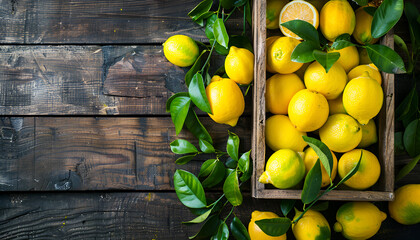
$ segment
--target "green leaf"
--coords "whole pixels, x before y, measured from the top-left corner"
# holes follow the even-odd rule
[[[198,151],[196,147],[192,144],[186,140],[182,139],[177,139],[170,143],[171,151],[174,153],[179,154],[198,153]]]
[[[219,44],[227,49],[228,47],[229,41],[229,37],[226,30],[224,23],[222,19],[218,18],[219,19],[215,20],[213,28],[213,32],[216,40]]]
[[[403,51],[406,55],[408,59],[408,65],[407,72],[409,72],[410,73],[413,69],[414,66],[413,65],[410,53],[409,54],[408,48],[406,44],[403,39],[399,36],[395,34],[394,35],[394,42],[399,48],[403,50]]]
[[[232,221],[230,225],[230,229],[232,234],[236,240],[251,240],[246,227],[243,224],[239,218],[235,216]]]
[[[203,139],[210,143],[213,143],[212,139],[205,127],[202,124],[195,113],[191,108],[188,112],[185,122],[185,125],[194,136],[199,139]]]
[[[337,37],[331,46],[331,48],[336,49],[334,50],[338,50],[351,46],[356,46],[356,44],[352,43],[350,39],[350,34],[349,36],[348,32]]]
[[[418,104],[418,97],[417,92],[415,87],[413,87],[408,94],[397,108],[395,113],[398,121],[400,121],[409,118],[413,113],[417,112]]]
[[[305,63],[314,61],[315,59],[313,56],[313,50],[318,49],[319,49],[319,46],[314,45],[313,42],[309,41],[304,41],[297,45],[293,51],[291,56],[291,60],[294,62]]]
[[[414,47],[412,48],[416,51],[419,46],[420,42],[420,22],[418,21],[420,16],[419,12],[416,6],[412,3],[406,0],[404,8],[404,12],[409,24],[409,29],[411,41]]]
[[[200,14],[197,18],[197,20],[194,20],[195,22],[200,21],[199,25],[203,27],[204,26],[204,22],[202,20],[206,19],[210,17],[215,13],[211,11],[208,12],[206,12],[201,15]]]
[[[207,177],[212,171],[214,167],[214,166],[218,160],[216,159],[207,159],[201,166],[200,171],[198,176],[199,178],[203,177]]]
[[[282,212],[284,216],[288,216],[287,215],[293,208],[295,204],[296,200],[290,199],[283,199],[282,201],[281,199],[280,207]]]
[[[229,236],[229,229],[226,223],[225,222],[221,222],[219,225],[219,227],[216,235],[211,238],[213,240],[228,240]]]
[[[360,6],[366,6],[368,2],[368,0],[353,0]]]
[[[182,96],[185,97],[189,97],[189,94],[186,92],[178,92],[180,93],[176,93],[169,98],[168,99],[166,103],[166,112],[170,112],[170,106],[173,100],[178,97]]]
[[[174,184],[176,193],[180,201],[186,206],[190,208],[202,208],[207,205],[204,190],[198,178],[191,173],[183,170],[177,169],[174,175]]]
[[[203,225],[200,230],[196,235],[189,237],[189,239],[206,240],[208,239],[216,233],[218,229],[219,225],[221,221],[219,218],[220,217],[216,214],[217,215],[213,215],[210,217],[208,219]]]
[[[216,41],[215,46],[214,48],[217,53],[221,55],[225,55],[224,56],[228,55],[229,51],[229,49],[222,46]],[[215,40],[213,38],[211,41],[210,39],[210,43],[212,46]]]
[[[284,27],[285,27],[303,39],[307,41],[311,41],[314,45],[319,46],[320,44],[319,36],[317,31],[313,25],[305,21],[299,20],[293,20],[280,24]]]
[[[188,89],[189,89],[189,94],[192,101],[199,109],[203,111],[211,114],[211,108],[209,102],[207,98],[206,91],[204,85],[204,81],[202,76],[200,73],[196,73],[192,79]]]
[[[194,20],[198,20],[202,15],[206,13],[210,10],[213,3],[213,0],[203,0],[203,1],[199,3],[196,7],[189,12],[188,15],[189,16]]]
[[[233,206],[238,206],[242,204],[243,198],[239,188],[238,176],[237,171],[233,171],[226,179],[223,186],[223,191],[225,195],[225,196],[228,200]]]
[[[221,6],[226,10],[228,10],[232,8],[233,6],[234,8],[234,4],[235,0],[220,0]]]
[[[233,46],[240,48],[244,48],[248,50],[253,53],[253,47],[251,41],[247,38],[249,37],[238,35],[234,35],[236,36],[230,36],[229,43],[229,49],[232,45]]]
[[[373,17],[376,10],[376,8],[374,7],[366,7],[364,8],[363,9],[363,10]]]
[[[187,117],[189,110],[191,100],[189,97],[185,96],[178,96],[171,100],[170,107],[171,118],[174,124],[176,132],[176,135],[178,135],[182,129]]]
[[[214,14],[209,18],[208,18],[206,23],[205,32],[206,35],[209,40],[213,40],[215,39],[213,31],[214,24],[217,19],[218,19],[216,14]]]
[[[396,181],[398,181],[410,173],[415,167],[419,161],[420,159],[420,154],[414,158],[406,165],[399,171],[396,177]]]
[[[185,80],[186,86],[189,86],[192,79],[199,70],[200,72],[200,70],[202,66],[202,61],[204,57],[204,53],[208,50],[203,50],[193,65],[190,69],[186,74],[185,76]]]
[[[401,155],[405,153],[405,150],[403,142],[403,132],[399,131],[400,132],[395,132],[394,137],[394,149],[395,155]]]
[[[215,186],[221,182],[224,178],[225,174],[225,167],[223,163],[219,161],[216,161],[211,172],[207,178],[202,182],[203,187],[208,188],[214,187]]]
[[[401,58],[395,51],[388,47],[387,46],[375,44],[376,45],[366,45],[365,47],[367,51],[368,55],[371,60],[379,69],[380,70],[389,73],[405,73],[405,69],[403,60]]]
[[[214,153],[215,151],[214,147],[210,143],[205,140],[201,139],[199,139],[199,146],[202,152],[207,153]]]
[[[238,161],[238,157],[239,145],[240,140],[238,136],[236,134],[229,131],[229,136],[227,144],[227,152],[232,159],[236,161]]]
[[[320,161],[319,158],[311,169],[306,176],[304,183],[303,189],[301,195],[302,202],[305,204],[308,204],[315,200],[319,193],[321,188],[322,180],[322,175]]]
[[[238,161],[233,160],[231,157],[229,157],[226,162],[225,164],[227,168],[234,169],[236,169],[238,165]]]
[[[420,119],[416,119],[411,122],[407,127],[404,132],[403,138],[403,142],[406,150],[411,157],[414,157],[420,154]]]
[[[329,206],[329,202],[328,201],[324,201],[322,202],[312,206],[311,209],[317,211],[325,211],[327,210]]]
[[[317,61],[323,66],[327,73],[328,73],[329,70],[333,65],[339,58],[340,57],[340,53],[336,52],[328,53],[318,50],[314,50],[313,52],[313,56],[315,59]]]
[[[239,7],[243,6],[244,5],[249,1],[247,0],[235,0],[234,2],[234,6]]]
[[[205,81],[206,85],[209,85],[211,82],[211,77],[207,72],[206,74]]]
[[[338,186],[340,185],[352,177],[358,170],[360,166],[361,161],[363,156],[363,151],[362,149],[360,157],[355,167],[347,173],[345,177],[340,180],[338,184],[335,185]]]
[[[330,150],[324,143],[317,139],[305,136],[303,136],[304,141],[308,143],[308,144],[315,152],[319,158],[322,164],[327,172],[330,177],[331,175],[332,167],[330,166],[333,166],[333,158],[332,154]]]
[[[244,182],[248,180],[252,175],[252,166],[251,162],[250,155],[251,150],[241,155],[240,159],[239,157],[238,165],[239,169],[243,174],[240,178],[241,181]]]
[[[249,25],[252,26],[252,17],[251,10],[250,1],[248,1],[245,6],[244,8],[245,10],[245,18]]]
[[[284,217],[279,218],[265,219],[255,221],[255,222],[264,233],[270,236],[271,236],[275,237],[280,236],[286,233],[290,227],[292,223],[290,219],[285,217]]]
[[[181,222],[184,224],[195,224],[204,222],[209,216],[211,213],[213,209],[214,208],[211,208],[206,211],[206,212],[199,216],[195,218],[194,219],[187,222]]]
[[[402,15],[404,7],[404,0],[384,0],[375,12],[373,18],[371,27],[372,33],[372,37],[378,38],[386,34],[398,21]]]
[[[174,162],[179,165],[183,165],[191,161],[197,154],[192,154],[194,155],[189,155],[183,156],[179,158]]]

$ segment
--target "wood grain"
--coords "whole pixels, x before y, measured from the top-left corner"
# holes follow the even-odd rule
[[[32,118],[23,118],[20,128],[5,118],[0,126],[1,133],[0,146],[2,152],[0,159],[0,191],[11,191],[100,190],[110,189],[127,190],[173,190],[172,175],[177,168],[182,168],[192,172],[198,174],[202,161],[215,156],[209,155],[200,155],[197,160],[181,167],[174,163],[178,156],[171,152],[169,144],[174,140],[178,138],[186,139],[198,146],[197,141],[189,132],[183,131],[177,138],[171,119],[167,117],[121,118],[104,118],[82,117],[73,118],[63,117],[42,117]],[[241,152],[249,151],[251,143],[249,127],[251,123],[251,118],[241,118],[236,128],[214,123],[210,118],[202,118],[203,125],[211,132],[216,149],[225,150],[228,129],[238,134],[241,140]]]

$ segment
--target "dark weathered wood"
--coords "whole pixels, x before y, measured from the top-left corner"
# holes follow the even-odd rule
[[[74,0],[45,0],[41,1],[23,0],[0,0],[0,43],[25,44],[99,44],[126,43],[130,44],[153,43],[162,43],[169,37],[176,34],[184,34],[201,41],[206,40],[204,30],[187,16],[188,12],[201,0],[182,0],[178,1],[166,0],[141,0],[111,1],[99,0],[95,1],[87,0],[78,1]],[[241,26],[241,18],[232,16],[228,23],[228,28],[232,29],[232,33],[236,34],[242,31],[235,26]]]
[[[137,118],[101,118],[85,117],[71,118],[45,117],[31,118],[22,118],[21,126],[8,120],[4,118],[0,128],[1,132],[0,147],[2,154],[0,154],[0,190],[15,191],[92,190],[115,189],[124,190],[173,190],[172,176],[175,170],[180,167],[174,163],[177,156],[170,151],[169,143],[176,139],[175,132],[171,119],[167,117],[155,118],[151,117]],[[251,118],[241,118],[236,128],[214,123],[208,116],[201,120],[204,126],[211,132],[216,147],[221,150],[225,149],[228,129],[238,134],[241,139],[241,152],[249,151]],[[214,157],[210,155],[204,156],[200,155],[197,160],[181,167],[182,168],[197,174],[203,160]],[[197,140],[187,131],[183,131],[178,137],[192,142],[198,147]]]

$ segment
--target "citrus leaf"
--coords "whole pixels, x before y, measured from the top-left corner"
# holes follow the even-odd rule
[[[376,10],[376,8],[374,7],[364,7],[363,10],[373,17]]]
[[[407,71],[409,74],[412,70],[414,66],[413,65],[410,53],[409,54],[408,48],[406,44],[403,39],[399,36],[395,34],[394,35],[394,41],[395,45],[397,45],[406,55],[408,59],[408,66]]]
[[[238,161],[238,157],[239,145],[240,140],[238,136],[236,134],[229,131],[229,136],[226,149],[227,149],[227,152],[232,159],[236,161]]]
[[[394,137],[394,151],[396,155],[401,155],[405,153],[405,150],[403,142],[403,132],[399,131],[400,132],[395,132]]]
[[[337,37],[331,46],[331,48],[336,49],[334,50],[338,50],[351,46],[356,46],[356,44],[352,43],[350,39],[350,34],[349,36],[348,32]]]
[[[324,201],[322,202],[312,206],[311,209],[317,211],[325,211],[327,210],[329,206],[329,202],[328,201]]]
[[[324,143],[317,139],[305,136],[303,136],[304,141],[313,149],[319,158],[322,164],[327,172],[330,177],[332,169],[331,166],[333,166],[333,158],[332,154],[330,150]]]
[[[211,213],[213,209],[212,207],[210,210],[209,208],[206,212],[199,216],[195,218],[194,219],[187,222],[182,222],[182,223],[187,225],[191,224],[195,224],[204,222],[209,216]]]
[[[203,225],[200,230],[196,235],[189,237],[189,239],[197,239],[201,240],[208,239],[216,233],[218,229],[218,227],[221,221],[218,216],[219,215],[212,215],[212,216],[208,218],[208,219]]]
[[[375,12],[372,22],[371,29],[373,38],[378,38],[386,34],[398,21],[402,15],[404,7],[404,0],[384,0]]]
[[[229,37],[226,30],[225,25],[222,19],[219,18],[215,20],[213,28],[213,33],[217,42],[222,46],[227,49],[228,48],[229,38]]]
[[[248,180],[252,175],[252,165],[250,159],[250,154],[251,150],[241,155],[240,159],[239,157],[238,165],[239,169],[243,174],[240,178],[241,181],[243,182]]]
[[[406,150],[411,157],[414,157],[420,154],[420,119],[416,119],[411,122],[407,127],[404,132],[403,139],[404,146]]]
[[[213,38],[211,41],[210,39],[210,44],[213,45],[213,42],[215,45],[215,47],[214,48],[217,53],[221,55],[225,55],[224,56],[228,55],[229,51],[229,49],[222,46],[216,41],[215,44],[214,41],[215,41]]]
[[[201,166],[200,171],[198,176],[199,178],[203,177],[207,177],[212,171],[214,167],[214,166],[218,160],[216,159],[207,159]]]
[[[229,157],[226,162],[225,164],[227,168],[234,169],[236,169],[238,165],[238,162],[234,160],[230,157]]]
[[[396,112],[397,120],[401,121],[405,119],[417,111],[418,105],[418,97],[417,93],[416,88],[413,87],[410,91],[409,93],[400,104],[397,108],[395,114]]]
[[[176,135],[178,135],[182,129],[186,120],[189,110],[191,100],[189,97],[185,96],[178,96],[173,99],[172,100],[170,104],[170,110],[171,118],[173,122],[175,127]]]
[[[206,13],[210,10],[213,3],[213,0],[203,0],[203,1],[199,3],[196,7],[189,12],[188,15],[189,16],[194,20],[198,20],[200,16],[201,16]]]
[[[388,47],[387,46],[375,44],[376,45],[366,45],[365,47],[367,51],[368,55],[371,60],[379,69],[380,70],[389,73],[405,73],[405,69],[403,60],[401,58],[395,51]]]
[[[229,43],[229,49],[232,45],[233,46],[240,48],[244,48],[248,50],[252,53],[253,53],[253,47],[251,41],[247,38],[249,37],[238,35],[234,35],[236,36],[230,36]]]
[[[208,18],[206,23],[205,32],[206,35],[209,40],[213,40],[215,39],[213,31],[214,23],[217,19],[218,19],[216,14],[214,14],[209,18]]]
[[[230,225],[230,227],[232,234],[236,240],[251,240],[247,230],[246,228],[238,217],[235,216],[232,221]]]
[[[313,25],[305,21],[301,20],[293,20],[280,24],[284,27],[285,27],[300,37],[305,40],[310,41],[315,45],[318,46],[320,45],[319,36],[317,31]]]
[[[215,186],[221,182],[224,178],[225,174],[225,167],[223,163],[217,160],[214,165],[212,170],[208,177],[202,182],[203,187],[208,188],[214,187]]]
[[[233,6],[234,8],[234,4],[235,0],[220,0],[221,6],[226,10],[228,10],[232,8]]]
[[[409,24],[409,27],[411,42],[416,50],[419,46],[420,42],[420,22],[418,21],[420,16],[419,12],[416,6],[412,3],[406,0],[404,8],[404,12]]]
[[[302,202],[305,204],[308,204],[315,200],[319,193],[321,188],[322,180],[322,175],[320,161],[319,158],[311,169],[306,176],[304,183],[303,189],[301,195]]]
[[[183,165],[191,161],[197,154],[192,154],[194,155],[189,155],[183,156],[179,158],[174,162],[179,165]]]
[[[234,2],[234,6],[239,7],[243,6],[244,5],[249,1],[247,0],[235,0]]]
[[[252,1],[248,1],[245,6],[244,9],[245,7],[245,18],[249,25],[252,26],[252,16],[250,2]]]
[[[210,143],[213,143],[212,139],[210,135],[206,129],[199,120],[195,112],[191,109],[189,109],[185,122],[185,125],[194,136],[199,139],[203,139]]]
[[[288,216],[287,215],[293,208],[296,201],[297,200],[289,199],[283,199],[282,201],[281,199],[280,207],[282,212],[284,216]]]
[[[202,208],[207,205],[204,190],[198,178],[191,173],[180,169],[176,169],[174,176],[174,185],[176,193],[180,201],[186,206],[190,208]]]
[[[290,227],[292,223],[290,219],[285,217],[284,217],[279,218],[265,219],[255,221],[255,222],[262,231],[267,235],[275,237],[280,236],[286,233]]]
[[[339,186],[340,185],[352,177],[358,170],[360,166],[361,161],[363,156],[363,149],[361,152],[361,155],[355,167],[347,173],[345,177],[341,179],[337,185],[335,186]]]
[[[170,106],[173,100],[178,97],[182,96],[187,97],[189,97],[189,94],[186,92],[178,92],[180,93],[176,93],[169,98],[168,99],[166,103],[166,112],[170,112]]]
[[[340,53],[336,52],[328,53],[318,50],[314,50],[313,52],[313,56],[315,59],[317,61],[323,66],[327,73],[328,73],[329,70],[333,65],[339,58],[340,57]]]
[[[398,181],[410,173],[415,167],[419,161],[420,159],[420,154],[414,158],[406,165],[399,171],[396,177],[396,181]]]
[[[189,94],[192,101],[199,109],[203,111],[211,114],[211,109],[210,104],[207,98],[206,91],[204,85],[204,81],[202,76],[200,73],[196,73],[192,79],[190,83],[188,88],[189,90]]]
[[[205,140],[201,139],[199,139],[199,146],[202,152],[207,153],[214,153],[215,151],[214,147],[210,143]]]
[[[190,69],[186,74],[185,76],[185,80],[186,86],[189,86],[192,79],[199,70],[200,72],[200,70],[202,66],[202,61],[204,57],[204,53],[208,50],[203,50],[193,65]]]
[[[228,200],[233,206],[238,206],[242,204],[243,198],[239,188],[238,176],[237,171],[233,171],[226,179],[223,186],[223,191],[225,195],[225,196]]]
[[[221,222],[219,225],[218,230],[216,234],[216,235],[211,238],[213,240],[228,240],[229,236],[229,229],[226,223],[225,222]]]
[[[319,46],[317,46],[310,41],[304,41],[297,45],[293,51],[291,56],[291,60],[295,62],[304,63],[310,62],[315,60],[315,58],[313,56],[313,50],[318,49],[319,49]]]
[[[170,143],[171,151],[174,153],[178,154],[197,153],[198,151],[196,147],[192,144],[186,140],[182,139],[177,139]]]
[[[360,6],[366,6],[368,2],[368,0],[353,0]]]

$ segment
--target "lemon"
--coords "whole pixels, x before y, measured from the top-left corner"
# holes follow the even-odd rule
[[[213,77],[211,82],[206,88],[206,94],[208,98],[212,113],[208,115],[216,122],[223,124],[227,124],[231,126],[235,126],[239,118],[242,114],[244,110],[245,104],[243,95],[238,85],[232,80],[228,78],[222,78],[218,76]]]
[[[279,27],[279,16],[282,9],[289,1],[290,0],[267,0],[266,13],[266,28],[269,29],[278,29]]]
[[[338,171],[340,178],[344,178],[357,164],[363,150],[363,154],[358,171],[351,178],[347,180],[344,184],[354,189],[363,190],[368,188],[372,186],[376,183],[379,178],[381,170],[379,162],[377,158],[374,154],[367,150],[355,149],[342,155],[338,163]]]
[[[288,110],[288,114],[291,121],[294,126],[300,131],[307,132],[314,131],[320,128],[326,121],[328,117],[329,111],[328,103],[326,99],[323,95],[313,91],[307,89],[303,89],[295,94],[292,98],[289,104]]]
[[[271,69],[278,73],[285,74],[292,73],[298,70],[304,63],[292,62],[291,59],[291,55],[294,49],[300,42],[300,41],[294,38],[288,37],[281,37],[276,40],[268,47],[267,52],[267,66]]]
[[[280,24],[293,20],[301,20],[310,23],[313,27],[317,29],[319,24],[319,15],[317,9],[310,3],[306,1],[302,0],[293,0],[284,6],[280,13],[279,22],[279,26],[282,33],[286,36],[295,38],[299,40],[303,39],[285,27]]]
[[[388,206],[391,218],[392,218],[401,224],[409,225],[414,224],[420,223],[420,184],[409,184],[399,188],[395,192],[395,197],[394,201],[390,202]]]
[[[305,174],[305,166],[303,161],[300,155],[294,151],[290,149],[281,149],[272,154],[268,160],[266,164],[266,169],[260,177],[258,181],[265,184],[269,183],[277,188],[281,189],[285,189],[293,187],[299,183],[303,178]]]
[[[327,240],[331,239],[331,230],[327,220],[322,214],[316,211],[309,209],[302,217],[298,222],[292,225],[292,230],[294,235],[297,240]],[[294,220],[300,216],[302,212],[298,211],[295,208],[296,214]]]
[[[376,206],[371,203],[367,202],[350,202],[346,203],[339,208],[336,214],[336,222],[333,227],[336,232],[342,232],[343,236],[348,239],[357,240],[363,240],[368,239],[375,235],[381,227],[381,223],[386,219],[387,215],[379,210]]]
[[[373,64],[367,64],[365,65],[361,65],[357,66],[351,70],[348,74],[348,79],[351,80],[362,75],[363,75],[364,72],[368,72],[369,76],[375,80],[381,85],[382,81],[382,78],[380,73],[377,67]]]
[[[266,39],[266,50],[270,47],[273,42],[279,38],[281,37],[279,36],[272,36]],[[270,72],[271,73],[276,73],[267,63],[266,65],[266,70]],[[266,61],[268,61],[267,58],[268,60],[268,55],[266,55]]]
[[[337,62],[329,69],[328,74],[324,69],[321,64],[315,61],[308,67],[305,73],[304,77],[304,81],[307,89],[320,93],[325,96],[326,99],[329,100],[337,98],[343,91],[347,82],[347,76],[345,71],[341,65]]]
[[[321,141],[327,145],[332,151],[337,152],[346,152],[351,150],[355,148],[360,142],[362,138],[362,134],[361,127],[355,119],[350,116],[346,114],[335,114],[330,116],[325,124],[320,128],[319,133]]]
[[[288,110],[288,106],[291,99],[297,92],[305,88],[304,84],[301,80],[296,74],[292,73],[293,74],[276,74],[269,78],[266,82],[266,96],[265,94],[266,102],[266,106],[267,110],[274,114],[287,114]]]
[[[253,211],[251,215],[251,219],[248,225],[248,230],[251,240],[286,240],[287,238],[285,233],[284,235],[277,237],[272,237],[268,235],[265,234],[258,226],[255,222],[255,221],[265,219],[279,218],[280,217],[276,214],[272,212],[267,212]]]
[[[353,34],[353,36],[357,42],[364,45],[367,44],[373,44],[377,42],[378,40],[377,38],[373,38],[371,34],[371,28],[373,17],[362,8],[365,8],[366,6],[358,8],[355,12],[356,22],[355,28]]]
[[[376,125],[373,119],[372,119],[365,125],[361,125],[362,131],[362,139],[358,146],[356,147],[363,148],[367,147],[377,142],[378,140]]]
[[[319,157],[313,149],[313,148],[309,147],[304,151],[304,155],[303,159],[305,164],[306,173],[308,173],[312,168],[315,164]],[[320,162],[322,167],[321,166],[322,176],[322,187],[328,186],[330,183],[330,178],[322,162]],[[337,159],[334,153],[332,152],[331,151],[333,158],[333,164],[331,174],[331,180],[332,182],[335,178],[337,171]]]
[[[244,48],[239,48],[232,46],[229,51],[229,53],[226,58],[224,64],[226,73],[229,77],[231,79],[237,83],[246,85],[251,83],[254,77],[254,55],[248,50]]]
[[[187,67],[193,65],[199,55],[199,49],[197,45],[194,40],[187,36],[183,35],[174,35],[167,39],[163,45],[164,54],[167,59],[173,64],[180,67]]]
[[[329,108],[329,114],[332,115],[340,113],[344,113],[345,114],[346,112],[343,105],[342,99],[342,95],[339,95],[336,99],[328,100]]]
[[[359,53],[356,47],[354,46],[350,46],[339,50],[332,49],[327,52],[336,52],[340,53],[340,57],[337,61],[344,69],[347,74],[350,70],[359,65]]]
[[[336,37],[345,33],[352,34],[354,30],[356,22],[355,14],[353,10],[347,0],[331,0],[324,5],[320,13],[320,27],[321,31],[325,38],[332,42],[334,41]]]
[[[361,124],[367,124],[369,120],[376,116],[379,112],[382,106],[383,102],[383,92],[382,88],[377,81],[371,78],[367,72],[365,72],[359,77],[352,79],[346,86],[343,92],[343,105],[347,113],[353,117]]]
[[[368,64],[372,63],[372,62],[369,57],[366,49],[364,48],[360,48],[358,49],[359,55],[359,60],[360,58],[359,64],[364,65],[364,64]]]
[[[298,131],[292,124],[287,116],[283,115],[274,115],[266,120],[266,127],[265,131],[266,143],[274,152],[280,149],[287,148],[297,152],[302,152],[307,143],[303,140],[302,136],[306,136],[306,133]]]

